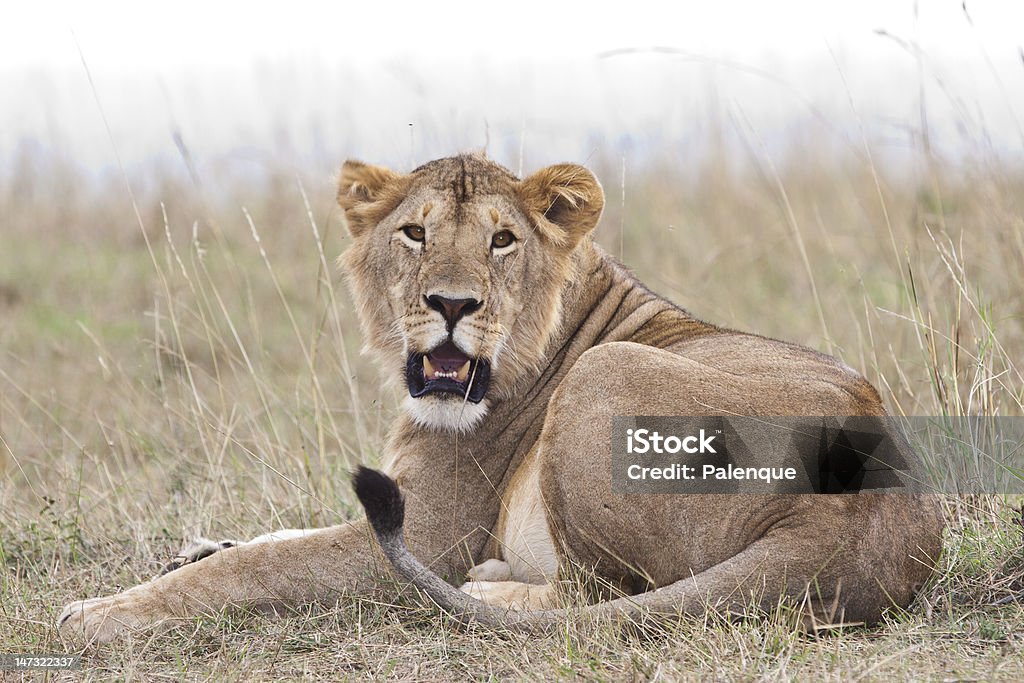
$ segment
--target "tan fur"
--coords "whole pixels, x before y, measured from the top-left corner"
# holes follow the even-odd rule
[[[550,533],[540,487],[541,470],[538,452],[535,448],[527,457],[524,462],[516,471],[503,498],[505,502],[495,532],[496,545],[492,548],[495,556],[504,560],[508,568],[509,580],[532,584],[540,584],[556,579],[558,566],[554,543]],[[471,570],[471,578],[476,578]]]
[[[557,605],[557,596],[553,584],[538,584],[509,581],[482,581],[472,580],[463,585],[461,590],[474,598],[487,604],[518,611],[532,611],[549,609]]]
[[[885,413],[875,390],[843,363],[805,348],[707,325],[654,294],[594,245],[590,236],[603,208],[603,193],[593,174],[579,166],[561,163],[522,180],[482,157],[463,156],[435,161],[405,175],[354,161],[344,164],[337,192],[354,241],[342,258],[367,344],[387,379],[401,385],[409,352],[426,352],[448,338],[445,322],[423,297],[473,298],[481,306],[454,324],[451,337],[465,352],[493,363],[492,387],[477,406],[451,395],[408,398],[386,446],[387,469],[406,495],[405,537],[413,555],[452,585],[470,577],[463,590],[489,604],[526,610],[523,623],[539,623],[554,613],[555,581],[566,568],[579,567],[631,598],[592,605],[599,614],[687,613],[788,600],[804,607],[808,618],[873,622],[889,606],[906,606],[929,575],[940,550],[942,523],[935,500],[918,496],[623,496],[612,493],[608,450],[612,415],[880,415]],[[394,576],[363,520],[291,538],[228,548],[117,595],[69,605],[60,619],[62,633],[97,640],[235,606],[278,608],[374,592]],[[506,254],[489,248],[492,234],[510,229],[518,240]],[[424,242],[411,241],[401,228],[410,223],[425,228]]]

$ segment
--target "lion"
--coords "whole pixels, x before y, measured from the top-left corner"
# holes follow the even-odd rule
[[[607,458],[614,415],[885,416],[879,393],[843,362],[807,348],[706,323],[649,290],[592,239],[604,206],[604,191],[590,170],[570,163],[546,167],[523,179],[481,155],[462,155],[433,161],[405,174],[352,160],[343,164],[337,195],[353,242],[340,258],[357,310],[366,346],[387,379],[405,386],[403,408],[388,436],[383,474],[360,469],[354,484],[371,518],[316,530],[284,530],[245,543],[200,541],[189,548],[162,575],[119,594],[69,604],[59,618],[60,632],[95,643],[233,607],[268,610],[356,599],[411,580],[444,608],[465,619],[542,630],[565,620],[568,611],[559,607],[567,573],[582,567],[597,590],[585,592],[586,612],[629,617],[699,615],[711,609],[727,613],[789,604],[815,623],[876,623],[886,608],[907,606],[932,573],[941,549],[943,521],[937,499],[924,495],[627,495],[614,493]]]

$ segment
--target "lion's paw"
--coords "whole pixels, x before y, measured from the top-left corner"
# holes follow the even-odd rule
[[[492,558],[487,560],[482,563],[471,568],[467,573],[467,578],[471,581],[477,582],[484,581],[510,581],[512,577],[510,565],[504,561]]]
[[[75,641],[87,644],[107,643],[123,635],[136,631],[158,627],[168,622],[170,615],[152,607],[152,602],[148,601],[133,589],[113,596],[77,601],[66,606],[58,619],[57,626],[61,635]]]
[[[529,584],[512,581],[469,581],[459,589],[474,598],[494,607],[518,611],[523,610],[537,610],[546,609],[554,605],[555,599],[554,588],[549,584]]]
[[[187,564],[197,562],[210,556],[219,551],[239,545],[236,540],[227,540],[215,541],[201,537],[197,537],[186,544],[161,570],[158,577],[176,570]]]

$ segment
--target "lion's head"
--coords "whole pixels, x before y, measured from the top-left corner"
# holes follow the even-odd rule
[[[342,168],[338,196],[354,241],[341,260],[357,304],[367,348],[383,362],[386,372],[402,378],[409,395],[404,405],[416,423],[435,429],[467,430],[486,414],[489,401],[507,397],[519,381],[535,371],[561,318],[561,293],[572,276],[572,252],[596,226],[605,201],[598,181],[585,167],[567,164],[553,165],[521,180],[501,166],[480,156],[467,155],[433,161],[405,175],[350,160]]]

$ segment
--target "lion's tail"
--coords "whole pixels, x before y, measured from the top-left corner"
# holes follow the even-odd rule
[[[443,580],[418,560],[407,548],[403,536],[404,500],[396,483],[384,473],[361,466],[353,477],[354,488],[384,553],[398,575],[428,595],[441,609],[462,624],[476,623],[528,632],[551,632],[563,627],[568,617],[576,612],[563,609],[516,611],[493,607],[463,592]],[[683,614],[702,614],[710,608],[739,612],[749,608],[751,595],[763,590],[765,575],[771,572],[765,560],[765,550],[756,543],[737,556],[698,575],[649,592],[586,606],[578,612],[602,618],[619,617],[639,622],[646,617],[677,617]],[[777,603],[777,596],[765,608]]]
[[[545,618],[546,612],[513,612],[494,608],[462,592],[442,579],[418,560],[408,549],[405,543],[403,531],[405,502],[395,481],[379,471],[360,466],[353,477],[353,486],[384,554],[398,575],[424,592],[441,608],[461,623],[467,624],[475,622],[496,626],[505,626],[520,630],[541,630],[547,622],[555,623],[553,614]]]

